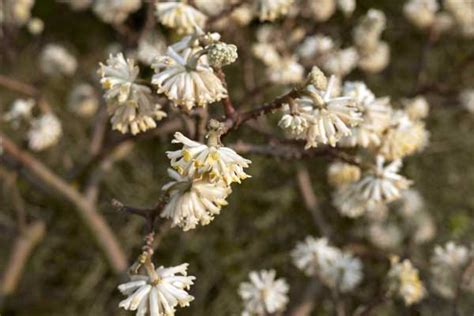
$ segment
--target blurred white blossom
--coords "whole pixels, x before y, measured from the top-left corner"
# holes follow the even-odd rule
[[[351,16],[354,11],[355,11],[356,7],[356,0],[337,0],[337,4],[339,8],[343,13],[346,16]]]
[[[331,37],[320,34],[315,35],[306,37],[302,43],[297,47],[296,51],[299,56],[304,59],[309,59],[317,56],[321,56],[333,50],[335,46],[334,42]]]
[[[315,20],[319,22],[324,22],[326,21],[335,13],[336,9],[336,0],[310,0],[308,1],[309,9],[310,11]]]
[[[400,297],[404,300],[406,305],[411,305],[419,302],[425,297],[426,291],[419,277],[418,271],[412,264],[410,260],[406,259],[400,262],[399,257],[391,257],[391,267],[388,273],[389,287],[389,292]]]
[[[470,1],[450,0],[443,0],[443,5],[446,10],[454,17],[455,21],[461,32],[465,36],[469,38],[474,37],[474,10]]]
[[[434,23],[436,14],[439,8],[437,0],[410,0],[404,3],[403,10],[404,14],[407,19],[417,27],[421,29],[428,28]]]
[[[114,24],[119,24],[125,21],[130,14],[136,11],[141,7],[142,1],[140,0],[95,0],[94,3],[93,10],[104,22]]]
[[[283,279],[276,279],[276,272],[273,270],[263,270],[259,271],[254,271],[249,274],[250,282],[244,282],[240,284],[239,291],[240,296],[244,302],[244,311],[242,312],[242,316],[261,316],[284,311],[289,299],[287,295],[289,288],[287,282]]]
[[[461,92],[459,97],[461,104],[465,109],[471,113],[474,113],[474,89],[466,89]]]
[[[175,29],[178,33],[183,34],[189,34],[194,32],[196,28],[203,29],[207,18],[203,13],[189,5],[185,3],[181,2],[158,2],[156,5],[156,14],[160,23],[170,28]]]
[[[259,17],[260,21],[273,21],[279,17],[287,14],[291,5],[293,4],[294,0],[255,0],[255,4],[257,13]]]
[[[31,11],[35,3],[35,0],[5,0],[0,2],[0,25],[6,23],[21,26],[25,25],[30,20],[31,16]]]
[[[148,32],[141,37],[138,43],[137,51],[136,55],[137,55],[138,60],[147,65],[151,65],[156,57],[160,56],[166,52],[166,44],[165,39],[160,36],[157,32],[151,31],[153,32]]]
[[[429,133],[426,131],[424,122],[419,120],[413,121],[405,111],[398,110],[393,113],[390,126],[384,134],[379,152],[382,155],[389,160],[393,160],[400,159],[406,156],[411,155],[423,149],[428,144]]]
[[[390,61],[390,48],[387,42],[379,41],[373,49],[369,51],[363,51],[359,53],[360,58],[358,63],[358,67],[363,71],[369,73],[377,73],[381,71],[386,68]]]
[[[352,129],[351,135],[342,140],[343,145],[355,146],[358,145],[362,147],[376,146],[380,145],[383,133],[390,123],[391,119],[392,110],[390,105],[390,101],[388,97],[376,98],[363,82],[344,82],[343,95],[351,97],[356,101],[362,114],[362,122],[356,127]]]
[[[28,132],[28,143],[31,150],[36,151],[41,151],[56,144],[59,140],[62,134],[62,128],[61,123],[57,117],[52,113],[48,113],[40,116],[32,121],[30,130]]]
[[[323,69],[329,73],[337,76],[342,78],[349,74],[355,67],[356,69],[359,59],[359,55],[356,49],[352,47],[349,47],[344,49],[338,50],[326,55],[323,60],[321,65]]]
[[[359,180],[361,176],[361,171],[359,167],[355,165],[350,164],[341,162],[334,162],[329,165],[327,176],[328,176],[328,181],[332,186],[337,187],[341,187],[349,184]]]
[[[49,44],[45,46],[40,55],[40,69],[46,74],[52,76],[64,75],[69,76],[73,75],[76,71],[78,64],[76,58],[68,51],[62,46],[55,44]]]
[[[342,214],[351,217],[356,217],[362,215],[365,211],[368,204],[381,202],[386,203],[399,199],[403,191],[407,189],[411,185],[411,181],[407,179],[398,173],[402,165],[401,160],[396,160],[386,165],[385,160],[382,156],[377,156],[375,165],[371,169],[364,172],[360,180],[338,190],[334,196],[334,202]]]
[[[425,97],[421,96],[416,96],[416,97],[409,99],[404,99],[403,101],[405,109],[405,111],[408,115],[411,120],[415,121],[419,120],[424,119],[428,116],[429,112],[429,104]]]
[[[464,246],[460,246],[451,241],[446,243],[444,247],[437,245],[431,258],[431,283],[436,292],[446,298],[454,298],[457,290],[461,281],[464,266],[466,265],[470,257],[468,248]]]
[[[329,245],[326,238],[322,238],[316,239],[311,236],[307,236],[304,242],[299,242],[291,253],[294,264],[308,276],[316,275],[325,285],[343,292],[348,292],[355,288],[361,281],[363,276],[362,269],[362,262],[357,258],[348,252],[344,252],[337,248]]]
[[[75,86],[72,90],[69,96],[68,101],[68,108],[73,112],[80,116],[86,117],[90,117],[95,114],[99,106],[99,101],[97,97],[96,93],[93,87],[89,84],[85,83],[82,83]]]
[[[13,103],[9,111],[3,115],[3,119],[7,122],[11,123],[14,128],[17,128],[22,120],[30,121],[32,114],[32,110],[36,103],[33,99],[16,99]]]

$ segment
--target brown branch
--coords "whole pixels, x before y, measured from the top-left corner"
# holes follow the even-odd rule
[[[300,90],[296,88],[286,94],[282,96],[277,98],[271,102],[265,104],[252,110],[247,111],[242,113],[236,112],[230,117],[226,118],[225,123],[225,127],[224,134],[228,133],[232,129],[236,129],[240,127],[244,123],[250,120],[256,119],[261,116],[272,112],[283,106],[283,104],[288,103],[292,99],[298,97],[300,94]]]
[[[39,95],[39,91],[33,86],[14,79],[8,77],[0,74],[0,86],[4,86],[3,87],[12,91],[27,95],[28,96],[33,97],[33,98],[38,96]]]
[[[327,146],[322,148],[304,149],[302,145],[299,141],[289,140],[283,140],[272,138],[274,139],[269,140],[269,144],[265,145],[261,145],[246,143],[240,141],[234,144],[230,144],[229,146],[241,154],[252,154],[266,156],[288,160],[301,159],[320,157],[328,159],[330,161],[339,160],[354,165],[364,167],[353,157],[347,153],[344,152],[340,149]]]
[[[224,109],[226,119],[234,120],[238,118],[234,117],[238,114],[237,113],[235,109],[231,99],[230,100],[230,96],[228,96],[222,100],[222,102]],[[228,91],[228,87],[224,72],[223,72],[221,68],[220,68],[216,70],[216,74],[219,79],[220,79],[224,86]]]
[[[297,174],[297,178],[298,186],[302,196],[303,196],[303,200],[307,209],[313,217],[313,220],[320,233],[324,236],[330,236],[330,229],[322,215],[321,211],[318,204],[317,198],[314,192],[309,173],[306,167],[302,166],[303,167],[298,168]]]
[[[89,150],[92,155],[98,154],[102,148],[104,144],[105,137],[107,133],[108,129],[108,116],[105,104],[100,108],[95,122],[93,131],[89,147]]]
[[[112,207],[121,212],[124,212],[132,215],[136,215],[145,219],[146,220],[147,228],[148,233],[152,233],[154,234],[157,229],[160,229],[161,225],[157,226],[157,221],[159,218],[161,212],[166,205],[168,201],[168,195],[164,193],[160,198],[157,204],[153,208],[147,209],[133,207],[124,205],[123,203],[115,199],[114,198],[111,202]],[[165,221],[162,222],[164,225]]]
[[[34,248],[43,238],[46,231],[45,224],[41,221],[37,221],[25,227],[25,229],[19,235],[14,244],[6,267],[3,274],[2,280],[0,284],[0,295],[1,297],[10,295],[15,292],[23,273],[26,264]]]
[[[298,97],[300,93],[299,89],[292,89],[290,92],[280,97],[269,103],[263,105],[257,108],[240,114],[238,125],[239,125],[249,120],[255,119],[262,115],[272,112],[279,108],[292,99]]]
[[[26,169],[32,175],[52,190],[74,205],[78,214],[92,233],[98,245],[102,250],[108,260],[110,265],[115,272],[119,273],[125,271],[127,267],[127,259],[113,232],[103,217],[98,212],[95,205],[89,202],[74,188],[54,173],[47,167],[28,153],[18,148],[10,139],[0,132],[0,137],[3,142],[3,146],[5,153]]]

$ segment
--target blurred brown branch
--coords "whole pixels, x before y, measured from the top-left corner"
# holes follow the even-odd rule
[[[288,316],[309,316],[314,309],[316,304],[316,297],[321,289],[321,285],[317,278],[314,277],[309,280],[304,292],[303,293],[301,300],[298,304],[289,311]]]
[[[329,237],[331,233],[330,229],[323,216],[319,207],[316,195],[315,194],[313,188],[308,170],[305,166],[298,167],[297,176],[297,180],[299,189],[303,198],[304,203],[306,207],[312,216],[315,224],[320,234],[324,236]]]
[[[42,184],[48,187],[74,205],[79,215],[90,230],[108,260],[110,265],[115,272],[119,273],[125,271],[127,267],[127,259],[114,234],[105,220],[98,212],[96,206],[91,203],[74,188],[54,173],[47,167],[28,153],[17,147],[10,139],[0,132],[0,137],[6,154],[27,170],[32,175],[43,183]]]
[[[44,238],[46,230],[45,224],[41,221],[37,221],[25,226],[25,230],[21,231],[13,246],[7,265],[3,273],[2,280],[0,284],[0,297],[8,296],[14,293],[20,281],[26,264],[31,253],[37,244]]]
[[[39,95],[39,91],[33,86],[9,77],[0,74],[0,86],[1,86],[9,90],[24,94],[31,97],[35,97]]]

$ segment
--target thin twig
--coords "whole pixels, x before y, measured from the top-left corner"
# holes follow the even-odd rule
[[[164,193],[160,198],[157,204],[152,208],[146,209],[129,206],[124,205],[124,204],[116,199],[113,199],[111,202],[112,207],[121,212],[124,212],[129,214],[136,215],[145,219],[147,226],[147,231],[150,233],[155,232],[157,227],[157,221],[159,217],[161,212],[166,205],[168,201],[168,195]]]
[[[226,119],[233,120],[237,119],[235,117],[237,113],[235,109],[231,99],[229,95],[227,97],[222,100],[222,102],[224,109]],[[216,74],[223,84],[226,89],[228,87],[224,72],[223,72],[221,68],[217,69]]]
[[[288,103],[292,99],[298,97],[300,94],[300,90],[295,88],[286,94],[282,96],[277,98],[271,102],[262,105],[252,110],[244,112],[235,112],[231,117],[227,117],[225,121],[225,127],[224,134],[228,133],[232,129],[236,129],[240,127],[244,123],[250,120],[256,119],[261,116],[272,112],[283,106],[283,104]]]

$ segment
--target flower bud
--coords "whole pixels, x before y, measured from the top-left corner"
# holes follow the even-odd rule
[[[307,78],[308,82],[309,83],[313,85],[318,89],[321,90],[325,90],[327,87],[328,82],[327,78],[324,74],[317,66],[313,66],[313,67]]]
[[[222,43],[217,43],[211,45],[208,50],[208,60],[211,65],[215,67],[220,67],[228,65],[235,62],[238,57],[237,51],[237,47],[235,45]]]

